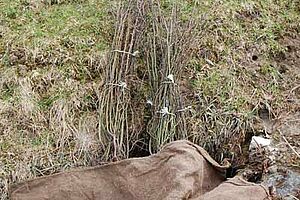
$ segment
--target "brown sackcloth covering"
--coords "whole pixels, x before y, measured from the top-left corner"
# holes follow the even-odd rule
[[[12,200],[64,200],[68,199],[75,200],[159,200],[180,200],[184,199],[201,200],[262,200],[268,198],[268,194],[262,186],[249,183],[244,181],[239,178],[235,178],[225,181],[224,174],[227,167],[221,166],[212,159],[204,149],[188,141],[176,141],[165,146],[160,152],[155,155],[143,158],[135,158],[121,161],[102,166],[76,170],[39,178],[11,186],[10,196]]]

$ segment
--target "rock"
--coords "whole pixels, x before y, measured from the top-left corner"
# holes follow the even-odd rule
[[[258,148],[267,147],[271,144],[271,140],[269,139],[264,138],[259,136],[253,136],[250,144],[249,150]]]

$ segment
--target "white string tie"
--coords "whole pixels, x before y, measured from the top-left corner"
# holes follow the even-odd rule
[[[182,109],[176,111],[178,112],[182,112],[192,109],[192,106],[188,106]]]
[[[163,108],[159,111],[156,111],[161,114],[162,114],[163,118],[165,115],[170,115],[174,116],[176,115],[170,112],[169,111],[168,107],[165,107]]]

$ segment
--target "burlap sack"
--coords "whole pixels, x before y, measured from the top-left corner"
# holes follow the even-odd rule
[[[225,182],[224,174],[227,166],[221,166],[212,159],[204,149],[188,141],[176,141],[165,146],[160,152],[155,155],[143,158],[135,158],[121,161],[102,166],[71,171],[57,174],[28,181],[12,186],[10,194],[12,200],[63,200],[67,199],[76,200],[155,200],[180,200],[184,199],[205,200],[262,200],[269,197],[263,186],[255,185],[243,181],[238,178],[231,179]]]

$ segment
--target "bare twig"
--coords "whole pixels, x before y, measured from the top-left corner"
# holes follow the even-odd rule
[[[281,136],[290,148],[298,157],[299,159],[300,157],[300,155],[293,147],[288,141],[282,132],[278,129],[278,133],[279,132]]]
[[[138,56],[139,51],[132,49],[137,49],[138,40],[143,26],[142,20],[142,16],[138,15],[140,8],[136,5],[141,5],[142,1],[140,0],[130,0],[121,2],[119,6],[115,31],[112,48],[109,57],[110,62],[106,69],[106,73],[105,80],[107,84],[104,85],[103,91],[100,95],[101,100],[100,103],[99,116],[100,120],[99,133],[99,139],[103,149],[103,160],[110,160],[113,154],[113,159],[124,158],[129,158],[130,145],[137,139],[137,133],[128,128],[133,125],[134,115],[133,109],[131,106],[130,84],[130,79],[129,75],[134,73],[134,57]]]

